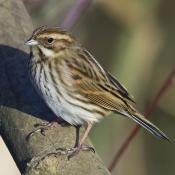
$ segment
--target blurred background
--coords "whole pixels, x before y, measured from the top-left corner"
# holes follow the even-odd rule
[[[137,109],[143,112],[155,95],[174,64],[175,56],[175,1],[171,0],[107,0],[93,0],[89,7],[70,31],[74,34],[83,45],[95,56],[97,60],[117,78],[128,90],[135,98]],[[173,82],[170,88],[163,97],[154,112],[148,117],[158,126],[172,139],[172,143],[157,140],[147,132],[143,128],[132,142],[112,174],[117,175],[174,175],[175,169],[175,89],[175,83]],[[130,132],[134,123],[126,118],[113,115],[95,126],[91,133],[91,139],[97,152],[107,167],[114,155]],[[54,26],[59,26],[71,7],[75,4],[76,0],[23,0],[24,3],[33,21],[35,27],[46,24]],[[0,174],[13,175],[20,175],[7,150],[1,140],[0,147]],[[12,168],[9,168],[10,163]]]

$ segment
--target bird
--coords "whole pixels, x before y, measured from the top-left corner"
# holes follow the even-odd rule
[[[105,70],[89,51],[84,48],[74,36],[62,28],[56,27],[41,26],[35,30],[25,44],[30,47],[30,57],[28,67],[30,78],[37,92],[56,116],[57,118],[61,118],[68,123],[76,128],[78,137],[76,139],[75,146],[69,149],[68,156],[72,157],[80,152],[89,150],[94,151],[93,148],[85,144],[85,141],[93,125],[113,113],[119,114],[132,120],[147,130],[159,139],[169,140],[165,133],[163,132],[133,107],[132,103],[134,102],[133,97],[129,94],[127,90],[109,71]],[[86,130],[80,141],[79,139],[79,130],[80,126],[86,126]]]

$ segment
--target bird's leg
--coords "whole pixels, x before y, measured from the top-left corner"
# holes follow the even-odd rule
[[[86,130],[79,144],[79,145],[83,145],[86,139],[87,138],[90,131],[93,125],[92,123],[88,123]]]
[[[64,122],[65,125],[65,121],[61,119],[56,118],[58,119],[48,122],[44,122],[39,124],[35,124],[35,128],[36,126],[37,128],[28,134],[26,138],[27,142],[35,133],[39,132],[43,135],[45,136],[45,131],[51,128],[57,126],[55,125],[62,124]]]
[[[79,146],[78,146],[80,150],[85,151],[92,151],[94,154],[95,152],[94,148],[89,146],[85,144],[84,143],[89,134],[90,130],[92,129],[93,123],[88,123],[87,129],[86,130],[81,140],[80,141]]]
[[[82,126],[79,125],[77,126],[76,127],[76,138],[74,148],[78,147],[79,143],[80,127]]]
[[[87,129],[86,130],[80,142],[79,141],[79,131],[80,127],[76,127],[76,139],[75,146],[72,148],[67,150],[68,159],[72,158],[74,156],[80,152],[81,151],[92,151],[94,154],[95,152],[94,148],[93,148],[89,146],[84,144],[85,141],[93,125],[92,123],[88,123]]]

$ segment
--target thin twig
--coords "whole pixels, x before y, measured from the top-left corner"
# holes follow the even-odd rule
[[[92,0],[77,0],[76,4],[74,4],[72,8],[68,13],[62,23],[61,26],[62,27],[66,29],[70,29],[76,22],[77,20],[81,15],[84,11],[84,10],[88,8],[89,5]]]
[[[170,87],[172,83],[172,80],[175,74],[175,65],[174,65],[171,71],[163,83],[160,89],[157,94],[149,105],[146,109],[143,116],[148,117],[149,113],[150,115],[156,107],[161,98]],[[108,168],[110,172],[116,167],[120,160],[120,159],[127,149],[131,142],[136,136],[139,130],[140,130],[140,126],[139,125],[135,125],[128,136],[124,141],[120,148],[119,149],[116,153]]]

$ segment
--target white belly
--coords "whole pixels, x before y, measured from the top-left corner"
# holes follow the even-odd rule
[[[37,90],[40,95],[44,100],[51,110],[55,113],[57,117],[61,117],[62,118],[66,121],[72,125],[81,125],[86,122],[99,122],[97,121],[103,117],[103,116],[98,113],[91,112],[98,108],[91,104],[87,104],[85,105],[89,108],[87,109],[92,109],[92,111],[86,109],[81,107],[82,105],[80,101],[75,99],[74,99],[67,94],[61,84],[60,83],[57,87],[62,94],[64,94],[64,98],[60,97],[60,96],[53,84],[51,80],[47,79],[47,82],[45,81],[44,74],[40,73],[40,79],[36,79],[37,76],[35,76],[35,83],[34,83]],[[47,88],[44,87],[48,86],[47,87]]]
[[[86,122],[98,122],[98,120],[102,118],[102,116],[98,114],[94,114],[90,111],[85,110],[87,109],[82,109],[80,105],[80,108],[78,104],[79,104],[78,100],[76,103],[75,99],[71,99],[71,97],[69,97],[66,99],[70,98],[69,100],[74,102],[77,105],[72,105],[66,100],[62,98],[60,98],[60,102],[57,97],[58,94],[55,91],[54,93],[53,87],[49,87],[50,91],[53,94],[55,94],[54,97],[48,97],[46,93],[41,93],[43,94],[42,96],[46,103],[52,110],[56,115],[58,117],[62,117],[64,120],[73,125],[81,125]]]

